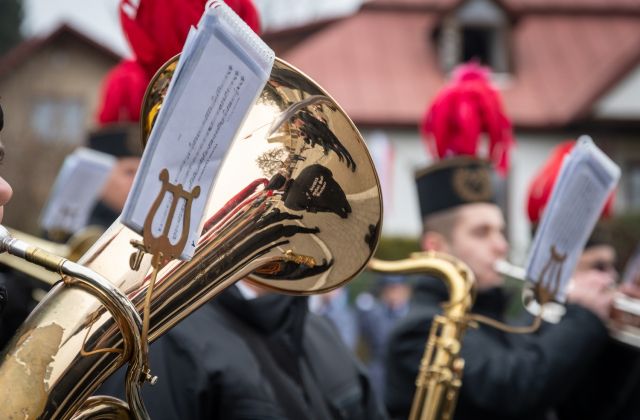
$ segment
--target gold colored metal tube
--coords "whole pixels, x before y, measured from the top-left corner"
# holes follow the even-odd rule
[[[474,301],[474,276],[467,266],[455,258],[435,252],[413,253],[410,258],[397,261],[370,260],[368,267],[371,271],[404,275],[415,274],[424,274],[438,278],[446,284],[449,292],[449,301],[443,305],[443,315],[434,318],[416,379],[416,388],[409,418],[411,420],[443,420],[452,418],[460,386],[464,362],[460,355],[463,335],[468,323],[467,316]]]

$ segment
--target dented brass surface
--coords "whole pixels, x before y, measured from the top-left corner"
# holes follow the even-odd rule
[[[0,393],[0,419],[10,419],[36,418],[42,413],[48,398],[49,382],[52,371],[52,364],[59,349],[63,334],[63,328],[54,322],[25,332],[19,337],[15,348],[9,353],[5,355],[5,359],[0,368],[0,383],[10,385]]]

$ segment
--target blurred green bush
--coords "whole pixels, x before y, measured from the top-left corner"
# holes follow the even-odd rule
[[[412,252],[420,251],[419,238],[403,237],[381,237],[374,257],[385,260],[396,260],[406,258]],[[375,281],[378,275],[365,270],[361,273],[349,283],[349,293],[352,300],[359,294],[366,291],[374,291],[375,285]]]

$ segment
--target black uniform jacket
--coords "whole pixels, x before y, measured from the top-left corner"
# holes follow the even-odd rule
[[[386,419],[382,404],[374,396],[367,377],[354,357],[344,345],[334,328],[325,320],[308,312],[306,299],[274,294],[245,301],[234,285],[188,317],[150,347],[151,371],[160,378],[155,386],[144,386],[143,397],[153,419],[319,419]],[[122,371],[107,382],[101,391],[122,397]]]
[[[594,364],[608,338],[608,333],[602,322],[590,311],[574,305],[567,305],[567,313],[558,325],[544,324],[537,333],[524,335],[508,334],[483,325],[476,329],[468,329],[464,337],[461,352],[465,362],[460,393],[454,419],[492,420],[511,419],[515,420],[544,419],[557,404],[567,399],[572,389]],[[433,278],[425,278],[417,285],[409,315],[392,333],[387,360],[387,390],[386,401],[391,417],[406,418],[409,412],[419,365],[434,314],[441,313],[441,303],[447,299],[447,291],[443,283]],[[479,292],[472,312],[502,320],[507,298],[500,288]]]

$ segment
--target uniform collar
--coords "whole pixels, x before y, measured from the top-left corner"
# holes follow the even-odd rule
[[[509,299],[508,294],[501,288],[492,288],[477,292],[476,299],[472,309],[473,312],[497,318],[502,318],[506,309]],[[419,279],[414,290],[414,299],[417,303],[438,304],[447,300],[449,295],[447,288],[444,282],[437,278],[428,276]]]
[[[230,313],[251,327],[264,334],[284,333],[293,336],[295,341],[301,340],[302,328],[307,312],[307,299],[301,297],[272,293],[250,299],[245,298],[236,285],[228,288],[214,300],[214,304],[219,304]]]

